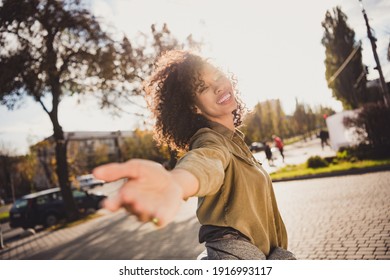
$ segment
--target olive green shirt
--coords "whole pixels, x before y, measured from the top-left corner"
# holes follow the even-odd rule
[[[198,200],[197,216],[201,224],[234,228],[246,236],[267,256],[274,247],[281,247],[287,249],[287,236],[286,229],[279,212],[276,201],[271,179],[259,162],[255,159],[245,143],[243,134],[238,130],[232,131],[218,123],[211,123],[211,128],[202,128],[191,138],[190,149],[177,163],[176,168],[185,169],[194,175],[199,181]]]

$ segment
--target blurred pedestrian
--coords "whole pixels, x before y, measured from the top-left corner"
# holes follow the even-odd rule
[[[272,150],[271,151],[271,146],[270,142],[266,141],[267,142],[264,142],[265,149],[264,150],[269,166],[274,166]]]
[[[285,158],[284,155],[284,146],[283,142],[281,138],[275,135],[272,135],[272,137],[274,141],[275,145],[278,149],[280,153],[281,157],[282,155],[283,163]]]
[[[319,134],[319,138],[321,139],[321,146],[323,150],[324,148],[325,145],[329,146],[328,140],[329,138],[329,132],[325,130],[321,130]]]
[[[234,83],[226,75],[204,58],[185,51],[169,51],[159,58],[154,71],[145,84],[147,102],[156,120],[155,126],[156,140],[161,144],[165,143],[172,149],[178,149],[187,153],[178,162],[173,170],[168,171],[159,164],[147,160],[133,159],[124,163],[114,163],[95,168],[94,175],[98,178],[110,181],[127,178],[117,197],[108,199],[104,204],[107,209],[115,211],[122,207],[138,217],[139,221],[152,222],[158,226],[164,226],[173,221],[183,201],[192,196],[198,196],[197,216],[201,225],[199,236],[200,242],[206,242],[208,259],[260,259],[271,258],[290,259],[294,258],[293,254],[287,251],[287,233],[277,206],[271,179],[261,165],[255,159],[244,141],[244,136],[237,128],[242,122],[244,105],[240,100]]]

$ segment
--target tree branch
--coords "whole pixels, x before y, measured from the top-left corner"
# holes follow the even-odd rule
[[[107,103],[109,107],[110,106],[111,106],[117,110],[123,113],[129,114],[130,115],[134,115],[140,117],[144,117],[145,119],[146,115],[145,114],[132,112],[127,111],[122,108],[116,104],[112,102],[106,100],[105,103]],[[134,105],[137,105],[142,108],[143,107],[133,102]]]
[[[38,97],[35,93],[34,95],[36,99],[41,105],[44,111],[50,116],[50,112],[42,101],[40,97]]]

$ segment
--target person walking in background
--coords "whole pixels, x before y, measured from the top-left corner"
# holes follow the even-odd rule
[[[272,150],[271,149],[271,144],[267,141],[265,142],[264,143],[265,148],[264,150],[269,166],[274,166]]]
[[[275,135],[272,135],[272,137],[274,141],[275,145],[278,149],[282,157],[284,163],[285,156],[284,158],[284,146],[283,142],[281,138]]]
[[[107,209],[115,211],[123,207],[143,222],[151,222],[158,226],[164,226],[173,221],[183,201],[192,196],[198,197],[197,216],[201,225],[198,239],[201,243],[206,242],[207,259],[295,259],[294,255],[287,250],[287,233],[277,205],[271,179],[259,162],[255,159],[244,141],[244,136],[237,128],[242,122],[245,106],[240,100],[234,82],[207,60],[190,52],[182,51],[169,51],[160,57],[150,78],[145,81],[146,101],[155,119],[155,138],[159,144],[166,144],[172,149],[177,149],[185,153],[178,161],[173,170],[168,171],[159,164],[149,160],[133,159],[123,163],[113,163],[97,167],[94,171],[95,176],[106,181],[111,181],[123,178],[127,179],[116,197],[107,199],[104,204]]]
[[[321,130],[319,134],[319,138],[321,139],[321,145],[323,151],[325,145],[329,146],[328,140],[329,138],[329,132],[325,130]]]

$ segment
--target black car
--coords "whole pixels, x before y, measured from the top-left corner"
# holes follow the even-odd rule
[[[249,147],[250,151],[253,152],[257,152],[264,151],[265,149],[265,145],[263,143],[259,142],[253,142]]]
[[[57,222],[66,217],[66,212],[60,188],[54,188],[26,195],[21,198],[16,200],[11,208],[9,217],[10,221],[10,227],[13,228],[20,227],[25,228],[33,228],[38,225],[42,225],[48,227],[57,224]],[[100,203],[107,196],[93,194],[80,190],[74,189],[72,192],[76,205],[80,213],[90,214],[101,208]]]

